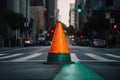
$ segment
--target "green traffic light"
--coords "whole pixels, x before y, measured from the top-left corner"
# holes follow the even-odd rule
[[[79,14],[82,10],[81,9],[77,9],[77,11]]]

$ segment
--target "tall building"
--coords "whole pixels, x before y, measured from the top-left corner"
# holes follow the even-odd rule
[[[86,0],[75,0],[75,11],[76,9],[75,14],[75,26],[77,30],[81,33],[82,32],[82,28],[84,28],[84,23],[87,21],[86,16],[86,12],[84,10],[83,12]],[[80,6],[82,10],[79,14],[79,12],[77,12],[78,6]]]
[[[80,13],[77,13],[79,12],[75,11],[75,26],[79,31],[83,29],[81,28],[84,28],[84,23],[88,22],[87,21],[87,17],[93,16],[92,15],[92,10],[97,10],[95,11],[100,10],[113,10],[118,9],[119,11],[120,7],[120,4],[119,6],[120,1],[118,0],[76,0],[75,3],[75,9],[76,11],[78,7],[78,5],[80,5],[82,10],[84,10]]]
[[[0,46],[1,46],[5,47],[4,46],[8,47],[13,46],[13,42],[15,42],[11,40],[15,37],[17,39],[15,40],[25,38],[25,33],[22,35],[20,35],[20,30],[18,29],[14,30],[10,28],[8,24],[5,20],[4,17],[6,13],[6,12],[11,11],[16,12],[14,13],[19,13],[23,14],[24,18],[28,19],[27,20],[27,23],[25,24],[29,24],[30,22],[31,17],[29,16],[31,16],[30,7],[30,0],[1,0],[0,3],[0,11],[1,9],[0,18],[0,25],[2,26],[0,26],[2,30],[0,32],[0,38],[1,36],[0,41]],[[26,34],[30,36],[29,37],[32,35]]]
[[[70,10],[69,17],[70,15],[69,21],[69,25],[70,23],[71,27],[72,25],[75,30],[75,5],[76,4],[72,3],[70,5]]]
[[[91,32],[96,34],[93,34],[93,36],[96,35],[103,35],[106,40],[116,40],[117,43],[117,39],[119,43],[120,42],[119,39],[120,39],[120,35],[119,30],[120,32],[119,28],[115,33],[113,28],[114,24],[117,24],[119,27],[120,21],[119,23],[120,19],[117,17],[120,17],[119,12],[120,14],[120,7],[119,3],[120,5],[120,0],[86,0],[85,4],[85,8],[87,12],[87,9],[93,14],[88,17],[92,17],[90,18],[95,17],[93,16],[97,14],[97,15],[101,15],[101,23],[98,23],[100,25],[97,25],[97,22],[96,25],[97,27],[99,28],[95,29],[96,28],[92,29],[92,31]],[[87,5],[88,4],[89,4],[89,7],[87,8],[86,9]],[[87,16],[90,14],[88,13],[86,16]],[[92,24],[94,27],[95,23],[94,22],[94,25]],[[102,26],[98,26],[101,25],[103,26],[101,27]],[[89,3],[87,3],[88,1]],[[103,23],[102,21],[103,19]]]
[[[23,15],[27,20],[27,22],[25,24],[26,28],[30,22],[30,14],[31,16],[30,9],[30,0],[10,0],[12,1],[8,0],[7,0],[7,4],[8,8],[6,9],[13,11],[17,13],[22,13]],[[20,36],[20,31],[18,30],[15,31],[17,32],[14,32],[13,36],[15,33],[16,38],[19,38]],[[28,33],[24,33],[21,37],[25,38],[30,36],[31,35],[28,36]]]
[[[5,20],[3,19],[3,17],[7,9],[7,3],[6,2],[7,0],[0,0],[0,47],[4,47],[5,44],[4,44],[5,39],[7,39],[8,36],[8,38],[11,37],[11,35],[8,35],[8,30],[10,30],[10,28],[9,27],[7,27]],[[10,32],[12,32],[10,31]],[[8,28],[9,28],[9,29]],[[11,34],[11,33],[10,34]]]
[[[46,27],[46,23],[45,18],[46,20],[45,13],[45,9],[46,11],[45,4],[45,0],[30,0],[31,8],[31,9],[34,14],[34,22],[35,34],[38,35],[39,33],[43,33],[45,31]]]
[[[120,9],[120,0],[114,0],[113,5],[118,9]]]
[[[56,23],[58,19],[58,13],[57,4],[58,0],[46,0],[46,15],[45,13],[46,17],[46,22],[47,30],[51,30],[49,29],[54,28]]]
[[[94,10],[101,10],[99,9],[104,10],[105,10],[109,8],[115,8],[113,9],[120,8],[120,4],[119,6],[120,0],[86,0],[86,4],[85,2],[86,5],[88,1],[90,4],[90,8]]]

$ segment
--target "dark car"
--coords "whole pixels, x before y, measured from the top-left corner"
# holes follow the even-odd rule
[[[79,43],[81,47],[82,46],[91,46],[92,45],[90,39],[81,39]]]
[[[90,40],[91,39],[85,38],[87,39],[79,39],[75,41],[77,45],[82,46],[91,46],[92,44]]]
[[[96,47],[106,47],[107,45],[107,44],[106,40],[102,39],[93,39],[92,42],[93,46]]]

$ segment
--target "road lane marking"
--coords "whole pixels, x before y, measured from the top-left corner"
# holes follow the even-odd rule
[[[28,56],[19,58],[12,60],[10,61],[25,61],[36,57],[42,55],[42,53],[36,53],[32,54]]]
[[[93,60],[81,60],[78,62],[83,62],[96,63],[120,63],[120,61],[105,61]],[[31,62],[29,63],[34,62],[46,62],[48,60],[28,60],[24,61],[0,61],[0,63],[10,63],[8,62],[13,63],[20,62],[18,63],[27,62],[25,63],[29,62],[27,63]]]
[[[92,53],[85,53],[85,55],[89,56],[89,57],[92,56],[92,59],[93,57],[96,57],[94,58],[95,60],[84,60],[84,59],[83,60],[79,59],[75,53],[71,53],[70,55],[71,55],[71,59],[73,62],[120,62],[120,61],[117,61],[117,60],[110,60],[110,59],[107,59],[102,57],[102,58],[99,56],[96,55],[96,54],[92,54]],[[33,53],[33,54],[27,56],[21,57],[21,58],[13,59],[8,61],[0,61],[0,62],[42,62],[47,60],[41,60],[39,59],[39,60],[36,60],[35,59],[33,60],[32,58],[35,58],[36,57],[42,55],[43,53]],[[9,56],[1,56],[0,59],[7,59],[7,58],[11,58],[16,56],[23,55],[23,53],[15,54],[14,55],[9,55]],[[32,60],[30,60],[31,58]],[[5,54],[6,55],[6,54]],[[90,56],[89,56],[90,55]],[[97,57],[96,56],[97,56]],[[99,57],[99,58],[98,57]]]
[[[76,56],[76,54],[75,53],[71,53],[71,59],[73,62],[77,62],[81,60]]]
[[[7,50],[4,51],[0,51],[6,53],[7,53],[20,50],[25,49],[30,49],[27,47],[23,48],[18,48],[10,50],[5,51]],[[43,50],[47,48],[50,48],[48,47],[43,47],[45,48],[37,47],[33,47],[36,48],[41,48],[36,50],[38,51],[35,50],[34,49],[33,51],[29,53],[34,53],[34,50],[36,52],[39,51]],[[30,46],[30,48],[31,48],[31,47]]]
[[[36,53],[40,51],[44,50],[48,47],[43,47],[45,48],[36,49],[38,50],[34,50],[28,53],[32,54],[35,53]]]
[[[0,57],[0,59],[5,59],[14,57],[22,55],[21,53],[17,54],[14,54],[6,56]]]
[[[96,54],[97,52],[89,47],[88,48],[87,50],[91,53],[92,53]]]
[[[105,80],[103,78],[93,71],[88,68],[82,64],[78,62],[77,63],[69,64],[65,64],[62,68],[61,70],[56,76],[53,80]]]
[[[120,58],[120,56],[112,54],[105,54],[105,55],[116,58]]]
[[[8,51],[4,50],[6,51],[0,51],[3,52],[7,53],[11,52],[23,49],[25,48],[16,48],[18,49],[6,50]]]
[[[46,62],[48,60],[32,60],[20,61],[15,61],[9,60],[11,61],[0,61],[0,63],[4,62],[2,63],[6,62],[5,63],[9,62],[13,63],[12,62],[14,63],[19,62],[19,63],[23,62],[27,62],[25,63],[30,62],[30,63],[33,62]]]
[[[84,62],[97,63],[112,63],[110,62],[115,63],[117,63],[115,62],[120,63],[120,61],[114,60],[105,61],[95,60],[80,60],[80,62]]]
[[[84,54],[94,59],[96,59],[102,61],[113,61],[113,60],[102,57],[91,53],[86,53]]]

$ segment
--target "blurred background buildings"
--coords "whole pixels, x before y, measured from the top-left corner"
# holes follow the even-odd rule
[[[36,40],[36,36],[40,33],[44,33],[46,32],[55,26],[55,24],[58,19],[58,13],[57,4],[57,0],[1,0],[0,3],[0,12],[1,10],[0,17],[0,47],[7,47],[18,46],[15,43],[15,41],[20,40],[19,43],[21,43],[21,44],[17,44],[22,46],[22,43],[21,41],[26,38],[33,39],[31,40]],[[16,15],[17,15],[21,14],[24,19],[23,20],[22,27],[20,28],[16,28],[15,25],[13,30],[13,25],[11,29],[11,26],[9,24],[10,24],[10,20],[8,24],[8,22],[5,18],[7,15],[7,19],[8,19],[8,15],[9,14],[6,13],[12,14],[16,13]],[[5,14],[6,14],[7,14],[6,16]],[[12,19],[11,20],[12,22]],[[19,23],[19,20],[18,21]],[[16,24],[17,26],[17,23]]]
[[[37,39],[38,34],[45,33],[49,32],[54,30],[56,22],[58,21],[58,17],[60,17],[59,13],[59,9],[57,8],[58,4],[58,0],[0,0],[0,12],[1,10],[0,17],[0,47],[7,47],[22,46],[23,40],[25,39],[29,39],[34,41],[38,40]],[[73,29],[75,31],[68,31],[72,34],[77,34],[78,36],[82,35],[87,38],[92,38],[96,36],[100,38],[104,38],[108,40],[108,41],[111,40],[115,39],[115,43],[120,42],[120,13],[120,4],[119,6],[120,0],[75,0],[75,3],[71,3],[70,5],[69,20],[69,28]],[[82,10],[79,12],[77,11],[78,7]]]

